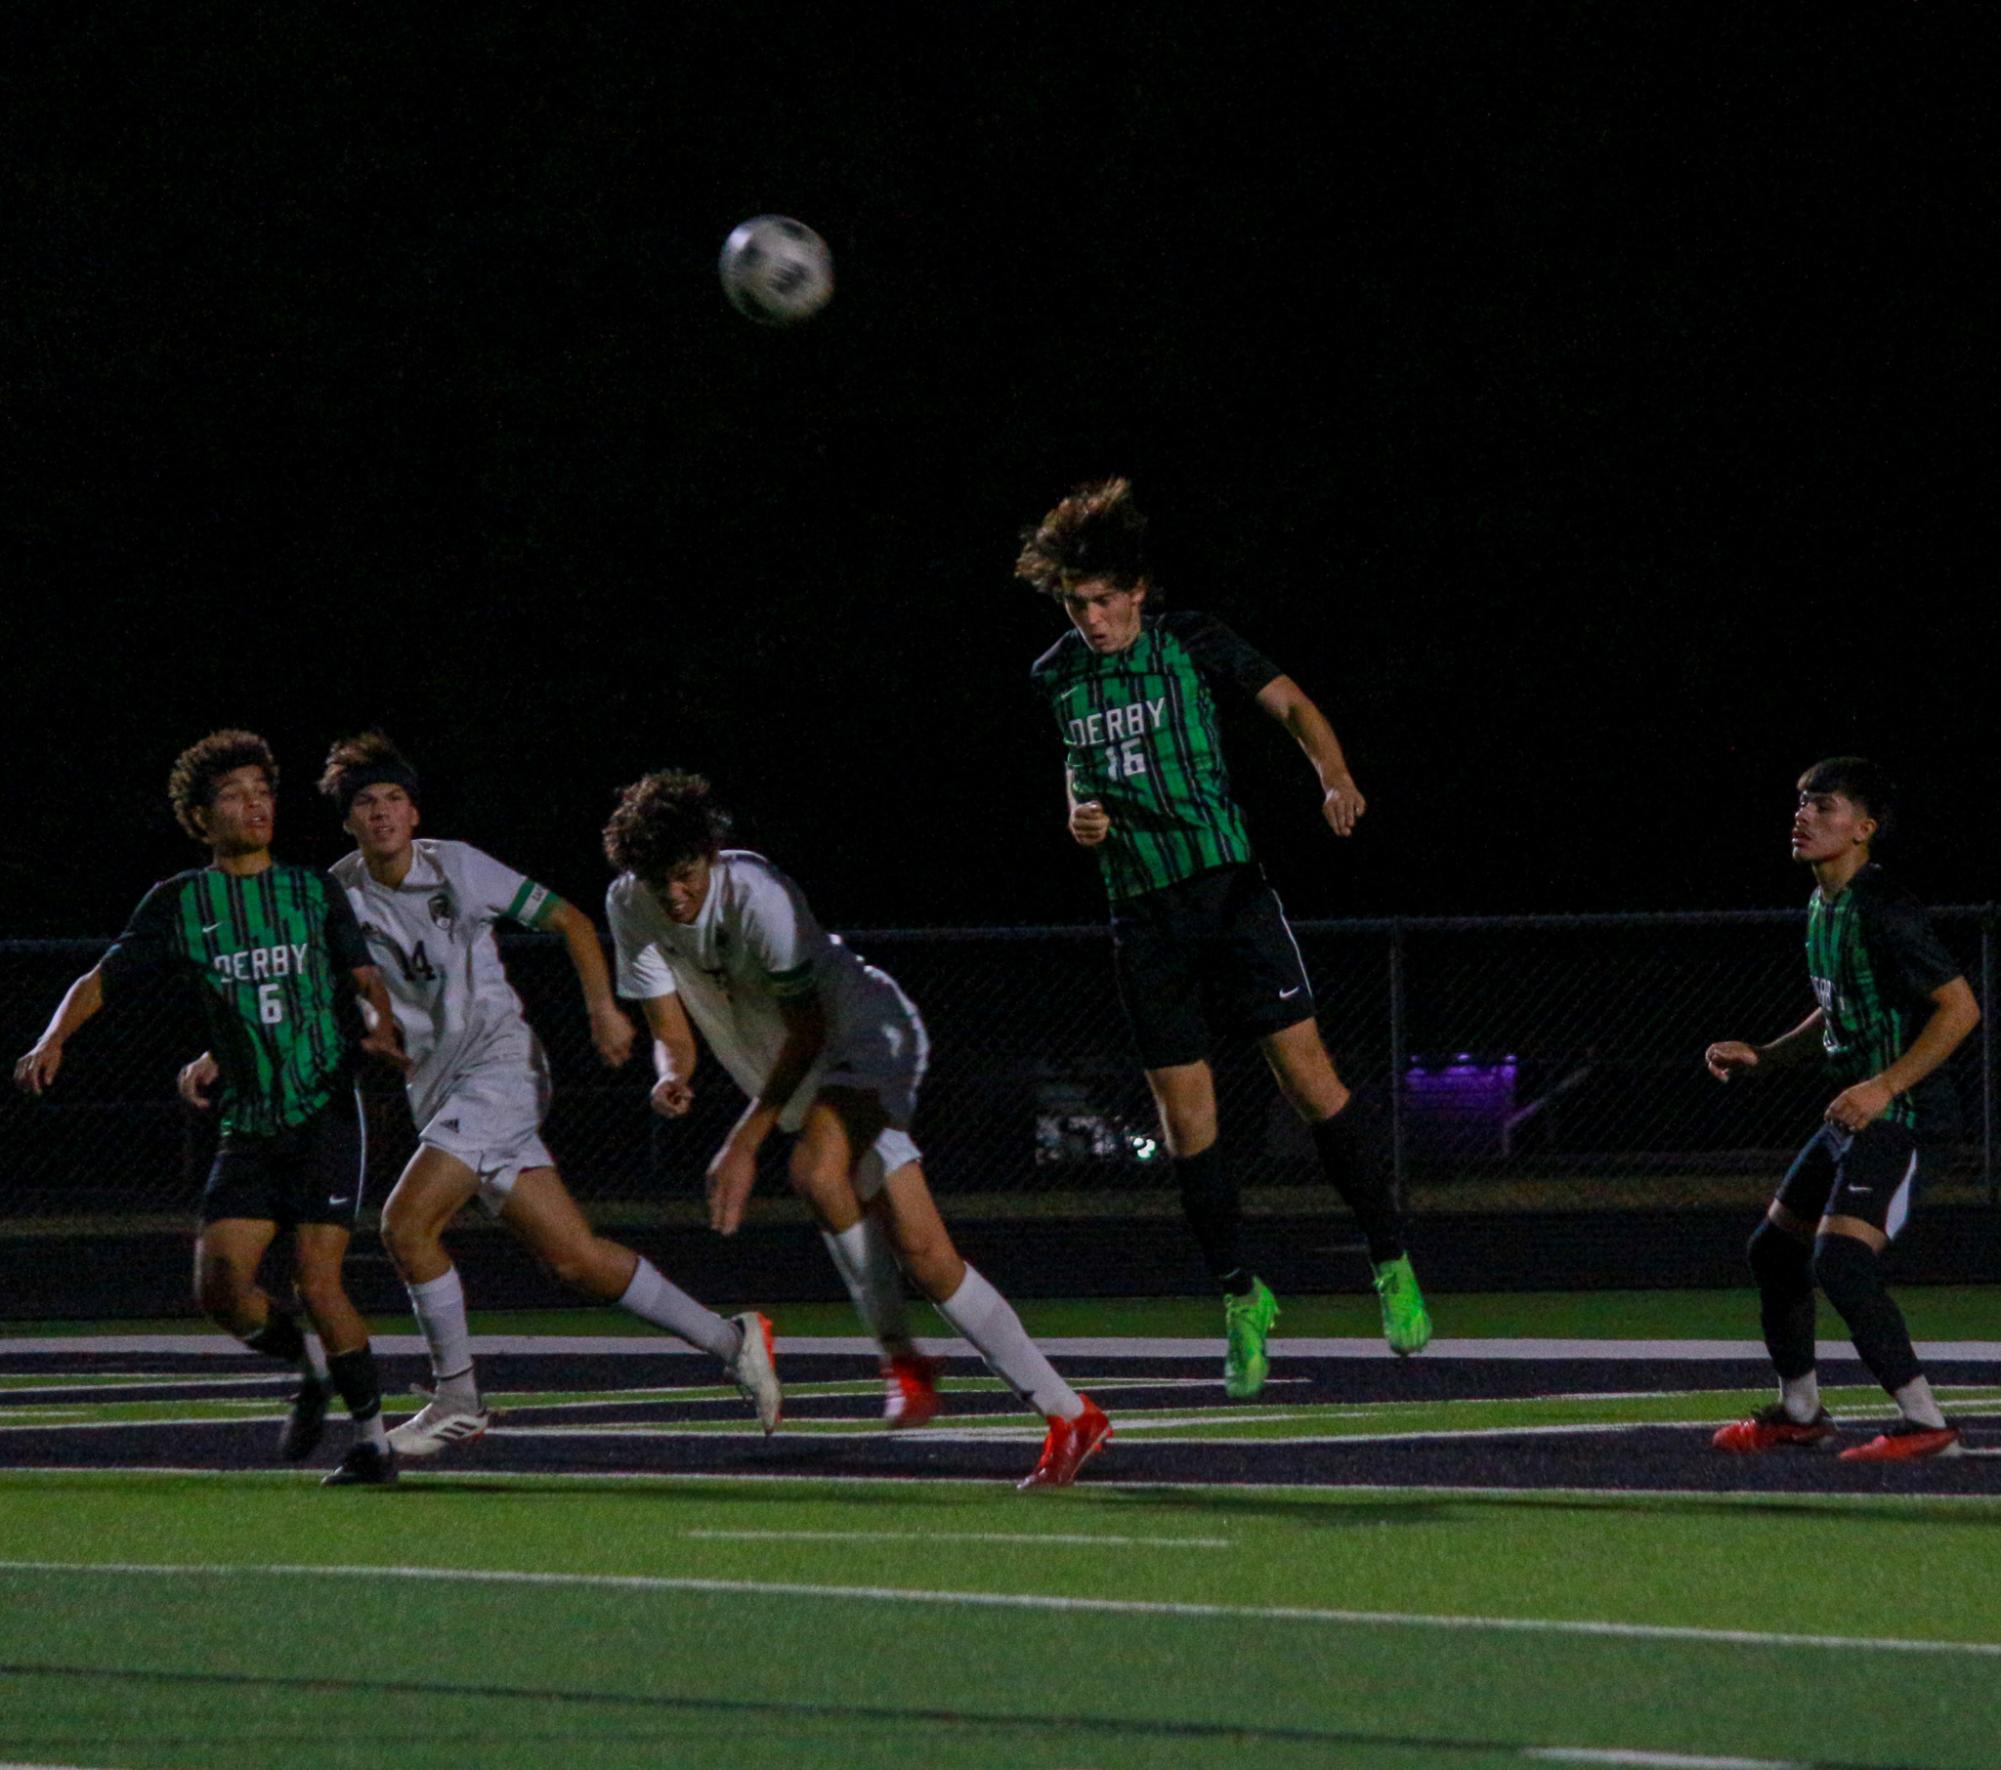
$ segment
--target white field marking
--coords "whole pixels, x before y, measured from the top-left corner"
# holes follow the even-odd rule
[[[1522,1748],[1521,1757],[1536,1761],[1593,1765],[1641,1767],[1645,1770],[1811,1770],[1811,1766],[1797,1760],[1775,1760],[1762,1758],[1705,1756],[1630,1749],[1607,1749],[1548,1747],[1544,1748]]]
[[[0,1572],[208,1579],[277,1578],[386,1579],[430,1583],[651,1592],[696,1592],[730,1596],[813,1598],[974,1608],[1241,1621],[1245,1620],[1686,1642],[1737,1646],[1809,1648],[1840,1652],[1885,1652],[2001,1660],[2001,1643],[1878,1637],[1825,1636],[1613,1621],[1382,1612],[1299,1606],[1258,1606],[1172,1601],[1108,1599],[1052,1595],[719,1579],[690,1576],[613,1575],[386,1565],[247,1564],[212,1566],[120,1562],[92,1563],[38,1560],[0,1560]]]
[[[1718,1361],[1745,1360],[1765,1365],[1769,1355],[1760,1340],[1648,1339],[1467,1338],[1433,1340],[1425,1359]],[[82,1353],[247,1355],[241,1343],[227,1336],[193,1332],[35,1338],[0,1335],[0,1355]],[[474,1357],[502,1354],[709,1357],[707,1353],[665,1336],[481,1335],[470,1342]],[[1048,1338],[1037,1342],[1049,1356],[1117,1359],[1222,1357],[1225,1343],[1221,1338],[1101,1337]],[[1394,1359],[1380,1338],[1274,1338],[1273,1350],[1281,1356]],[[778,1353],[877,1356],[877,1342],[860,1336],[807,1337],[780,1333],[776,1341]],[[1924,1361],[2001,1362],[2001,1340],[1919,1342],[1915,1350]],[[416,1334],[379,1336],[371,1342],[380,1356],[426,1356],[427,1344]],[[975,1359],[978,1353],[962,1339],[929,1339],[924,1344],[932,1354]],[[1848,1341],[1820,1341],[1820,1359],[1854,1361]]]
[[[1036,1533],[902,1531],[759,1530],[687,1529],[679,1534],[688,1539],[713,1541],[858,1542],[951,1542],[1070,1547],[1227,1549],[1234,1545],[1232,1539]]]
[[[1734,1507],[1748,1504],[1782,1510],[1798,1504],[1864,1506],[1905,1503],[1935,1506],[1994,1505],[1993,1493],[1862,1492],[1825,1489],[1767,1493],[1744,1489],[1697,1490],[1675,1487],[1500,1486],[1330,1481],[1172,1482],[1118,1479],[1097,1472],[1076,1491],[1084,1495],[1099,1491],[1141,1495],[1236,1494],[1248,1491],[1295,1494],[1306,1497],[1383,1495],[1402,1500],[1458,1499],[1532,1503],[1541,1499],[1625,1501],[1667,1499]],[[455,1482],[611,1485],[649,1482],[665,1485],[783,1485],[818,1488],[960,1486],[991,1489],[1013,1488],[1014,1477],[948,1475],[911,1471],[831,1475],[776,1471],[620,1470],[490,1470],[453,1466],[439,1471]],[[163,1478],[299,1485],[320,1479],[321,1470],[267,1467],[251,1469],[129,1464],[0,1468],[0,1486],[25,1485],[47,1477],[96,1477],[109,1484],[130,1479]],[[431,1477],[419,1467],[403,1477],[420,1485]]]
[[[300,1381],[297,1373],[269,1376],[255,1375],[176,1378],[138,1374],[110,1379],[93,1376],[88,1382],[40,1382],[33,1385],[16,1387],[0,1379],[0,1400],[10,1401],[16,1396],[66,1395],[84,1402],[101,1400],[101,1391],[128,1388],[191,1390],[209,1390],[225,1388],[294,1386]]]

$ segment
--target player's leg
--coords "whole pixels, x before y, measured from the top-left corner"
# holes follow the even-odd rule
[[[341,1397],[355,1426],[354,1440],[340,1464],[325,1479],[326,1485],[383,1484],[396,1480],[395,1459],[387,1441],[378,1372],[366,1324],[346,1292],[341,1270],[361,1204],[366,1178],[366,1153],[361,1099],[357,1092],[336,1099],[294,1133],[279,1179],[285,1194],[281,1218],[293,1224],[297,1295],[325,1344],[329,1382]]]
[[[1837,1178],[1813,1245],[1813,1273],[1821,1289],[1846,1324],[1858,1356],[1899,1407],[1899,1421],[1868,1443],[1843,1452],[1843,1460],[1896,1461],[1958,1452],[1961,1432],[1943,1416],[1917,1358],[1903,1314],[1883,1283],[1880,1257],[1906,1220],[1919,1180],[1920,1156],[1911,1133],[1901,1125],[1880,1120],[1847,1138],[1837,1157]]]
[[[900,1265],[949,1325],[976,1349],[991,1370],[1050,1424],[1043,1455],[1024,1486],[1067,1485],[1083,1462],[1110,1438],[1110,1426],[1101,1410],[1066,1383],[1027,1334],[1016,1312],[994,1286],[959,1254],[926,1183],[915,1145],[900,1127],[890,1125],[881,1097],[864,1089],[834,1086],[823,1089],[808,1114],[798,1149],[810,1151],[801,1161],[848,1159],[854,1195],[863,1202],[864,1222],[881,1225]],[[927,1368],[909,1388],[899,1384],[892,1370],[891,1423],[916,1424],[936,1411],[936,1391]]]
[[[1244,1264],[1240,1250],[1242,1210],[1238,1180],[1217,1140],[1218,1130],[1213,1074],[1206,1060],[1148,1069],[1146,1077],[1173,1166],[1184,1217],[1199,1246],[1210,1277],[1224,1294],[1226,1342],[1224,1384],[1227,1395],[1244,1400],[1260,1394],[1268,1376],[1267,1340],[1280,1312],[1271,1290]]]
[[[1339,1077],[1313,1018],[1264,1033],[1258,1042],[1281,1093],[1308,1128],[1324,1175],[1355,1216],[1365,1238],[1387,1344],[1401,1356],[1421,1351],[1431,1338],[1431,1321],[1405,1245],[1403,1218],[1396,1195],[1394,1165],[1382,1130]]]
[[[894,1404],[908,1381],[914,1405],[928,1417],[936,1403],[925,1406],[922,1390],[929,1384],[928,1364],[917,1351],[909,1325],[903,1278],[883,1217],[864,1211],[853,1182],[858,1150],[867,1151],[871,1141],[853,1142],[847,1121],[830,1107],[823,1111],[815,1103],[791,1152],[787,1177],[814,1214],[832,1262],[848,1290],[860,1319],[882,1350],[892,1394],[891,1418],[900,1420],[903,1411]],[[868,1096],[867,1112],[878,1127],[885,1122],[880,1102]]]
[[[1120,909],[1112,917],[1114,982],[1153,1097],[1186,1219],[1210,1275],[1226,1296],[1248,1297],[1257,1283],[1240,1253],[1241,1204],[1237,1178],[1220,1146],[1213,1080],[1208,1061],[1210,1030],[1204,1006],[1202,976],[1212,925],[1220,911],[1221,881],[1195,880]]]
[[[341,1396],[355,1427],[355,1441],[328,1484],[379,1483],[394,1480],[394,1463],[382,1414],[379,1374],[365,1323],[346,1292],[341,1269],[352,1234],[348,1223],[300,1222],[294,1230],[297,1294],[325,1345],[330,1383]]]
[[[302,1461],[320,1442],[331,1386],[320,1340],[304,1330],[295,1311],[271,1298],[257,1283],[261,1261],[275,1236],[283,1207],[281,1178],[275,1165],[280,1140],[248,1139],[223,1144],[208,1175],[202,1203],[203,1223],[196,1246],[195,1281],[197,1296],[205,1313],[256,1351],[294,1365],[302,1378],[277,1446],[284,1461]]]
[[[383,1206],[380,1237],[410,1296],[412,1309],[430,1354],[434,1398],[446,1412],[481,1414],[462,1280],[443,1243],[443,1233],[453,1218],[476,1194],[480,1179],[472,1166],[454,1154],[425,1142],[413,1155]],[[407,1421],[391,1438],[399,1452],[411,1449]]]
[[[500,1220],[556,1280],[597,1301],[614,1304],[644,1321],[718,1358],[751,1400],[767,1433],[778,1425],[781,1403],[771,1356],[770,1323],[754,1312],[726,1320],[675,1285],[648,1260],[620,1244],[597,1235],[553,1165],[524,1170],[514,1178],[499,1209]]]
[[[1821,1403],[1817,1382],[1814,1281],[1812,1271],[1813,1228],[1825,1208],[1835,1177],[1834,1144],[1825,1128],[1803,1147],[1790,1166],[1762,1220],[1747,1244],[1747,1257],[1759,1289],[1762,1334],[1781,1386],[1778,1399],[1748,1418],[1721,1427],[1712,1437],[1713,1448],[1737,1454],[1753,1454],[1781,1448],[1810,1447],[1829,1439],[1835,1430]]]

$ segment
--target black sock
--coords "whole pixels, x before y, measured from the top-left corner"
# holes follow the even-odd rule
[[[377,1369],[371,1346],[364,1344],[361,1348],[328,1357],[329,1375],[353,1420],[358,1424],[364,1423],[380,1412],[381,1402]]]
[[[1856,1238],[1840,1234],[1819,1234],[1814,1241],[1813,1273],[1820,1286],[1847,1325],[1858,1356],[1885,1391],[1894,1394],[1922,1374],[1902,1312],[1883,1286],[1878,1255]]]
[[[265,1324],[253,1334],[244,1337],[243,1343],[252,1350],[288,1363],[299,1364],[306,1353],[304,1336],[296,1318],[287,1312],[274,1307],[269,1310]]]
[[[1212,1278],[1220,1282],[1243,1273],[1238,1244],[1242,1209],[1234,1177],[1222,1161],[1219,1147],[1213,1144],[1195,1155],[1177,1157],[1174,1164],[1184,1212]]]
[[[1225,1294],[1239,1297],[1251,1294],[1257,1281],[1255,1276],[1248,1268],[1240,1267],[1217,1276],[1217,1281]]]
[[[1804,1377],[1816,1368],[1815,1303],[1810,1249],[1804,1241],[1780,1228],[1768,1218],[1752,1233],[1747,1248],[1748,1261],[1759,1286],[1763,1337],[1777,1374],[1787,1382]]]
[[[1334,1116],[1310,1126],[1324,1174],[1354,1214],[1366,1238],[1370,1261],[1378,1266],[1405,1253],[1401,1215],[1395,1195],[1394,1175],[1377,1126],[1366,1121],[1352,1097],[1349,1105]]]

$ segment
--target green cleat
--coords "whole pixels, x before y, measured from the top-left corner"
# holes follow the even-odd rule
[[[1423,1350],[1432,1338],[1432,1324],[1417,1280],[1408,1257],[1403,1255],[1374,1267],[1374,1285],[1379,1297],[1384,1335],[1390,1349],[1399,1356],[1406,1356]]]
[[[1251,1291],[1242,1296],[1226,1295],[1225,1312],[1227,1342],[1224,1376],[1226,1395],[1234,1399],[1248,1399],[1259,1395],[1266,1382],[1270,1365],[1265,1349],[1267,1337],[1280,1312],[1273,1294],[1262,1281],[1254,1278]]]

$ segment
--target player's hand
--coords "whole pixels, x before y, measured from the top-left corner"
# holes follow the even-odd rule
[[[1894,1098],[1892,1091],[1877,1078],[1871,1078],[1852,1086],[1836,1096],[1825,1112],[1826,1121],[1849,1133],[1858,1133],[1888,1110]]]
[[[733,1235],[740,1225],[756,1178],[756,1154],[754,1149],[745,1149],[733,1138],[717,1153],[708,1170],[707,1187],[711,1227],[723,1235]]]
[[[39,1097],[53,1081],[61,1065],[63,1048],[60,1042],[43,1041],[20,1057],[14,1067],[13,1076],[16,1087],[24,1092]]]
[[[1330,780],[1325,787],[1322,804],[1323,817],[1336,835],[1344,837],[1352,835],[1357,821],[1366,811],[1366,801],[1351,776],[1341,775]]]
[[[211,1053],[205,1052],[180,1069],[177,1080],[177,1090],[181,1098],[195,1109],[205,1111],[212,1105],[210,1093],[219,1076],[219,1066]]]
[[[591,1035],[594,1046],[606,1068],[620,1068],[630,1059],[636,1034],[630,1019],[614,1002],[607,1001],[593,1008],[590,1014]]]
[[[1069,829],[1074,840],[1082,846],[1093,847],[1106,840],[1110,829],[1109,815],[1101,804],[1093,799],[1075,804],[1070,816]]]
[[[653,1111],[665,1117],[676,1118],[683,1116],[690,1110],[694,1096],[691,1086],[683,1078],[669,1077],[657,1081],[650,1095],[650,1105]]]
[[[1760,1058],[1756,1049],[1745,1042],[1732,1040],[1713,1043],[1705,1050],[1704,1063],[1709,1073],[1719,1081],[1727,1082],[1740,1073],[1747,1073],[1758,1066]]]
[[[405,1051],[400,1025],[393,1015],[374,1017],[359,1045],[362,1052],[387,1064],[407,1077],[413,1066]]]

